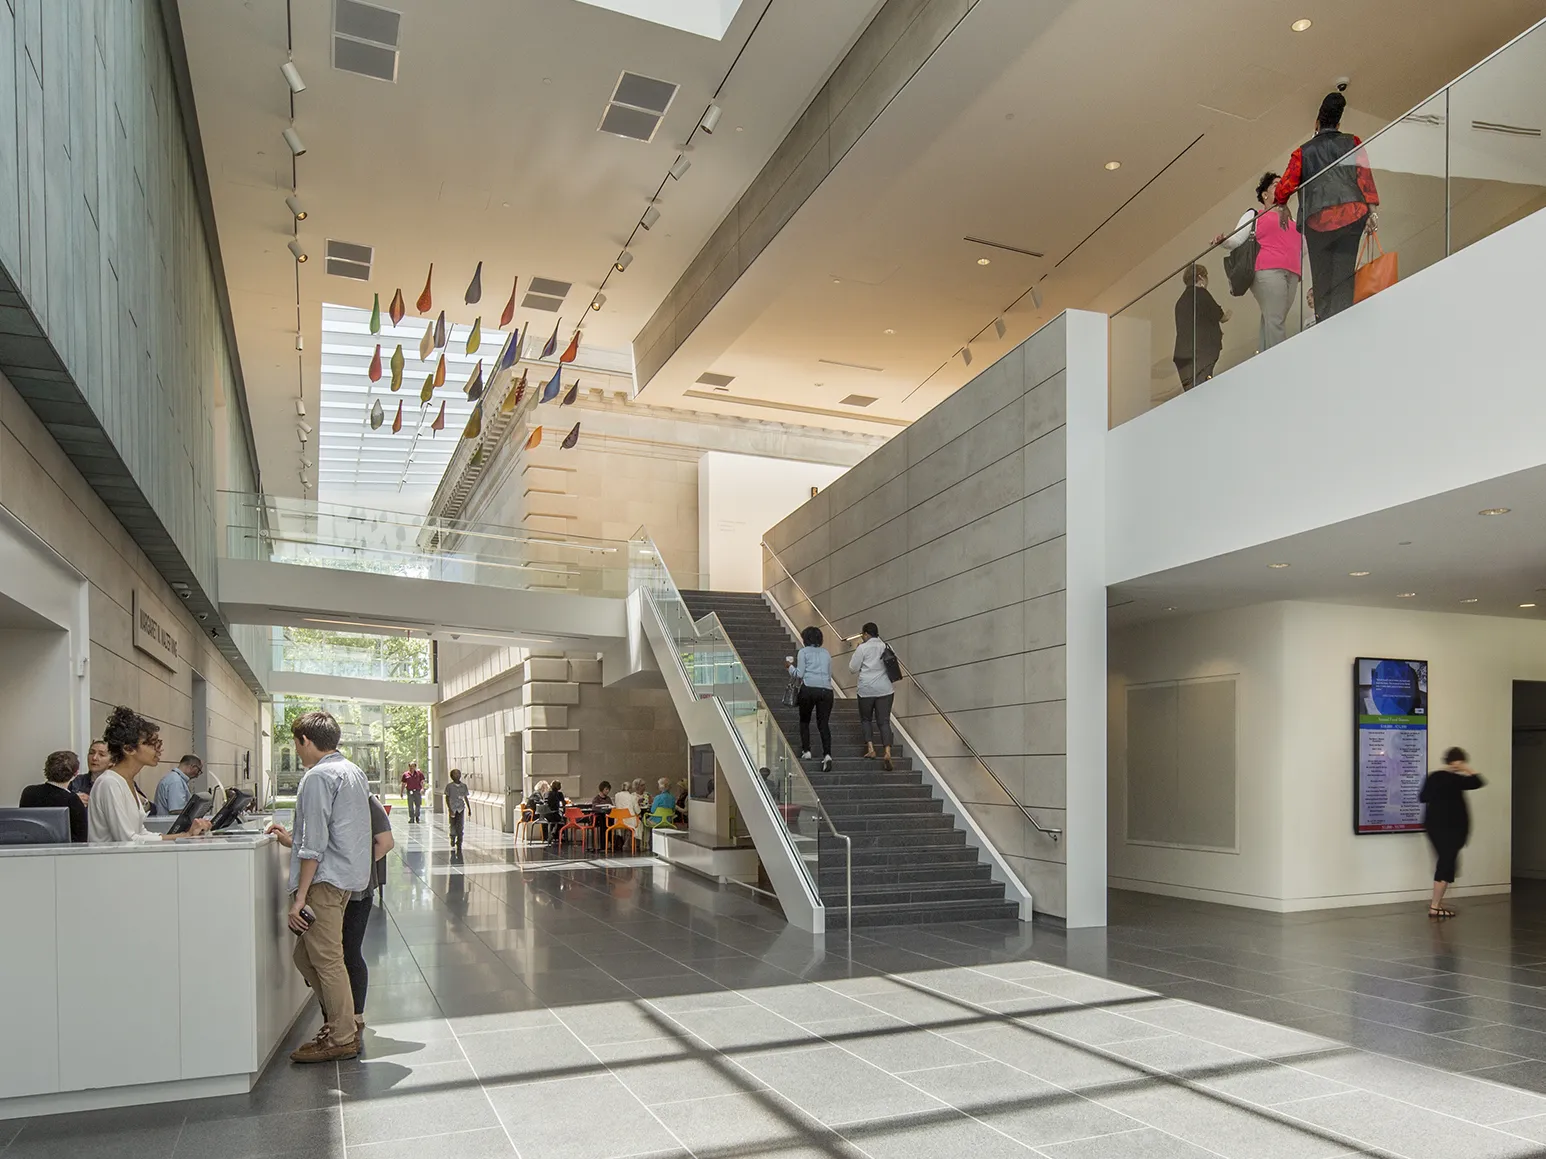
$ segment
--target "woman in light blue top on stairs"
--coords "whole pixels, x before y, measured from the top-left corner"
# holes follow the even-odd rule
[[[802,632],[802,645],[796,656],[788,658],[790,675],[798,678],[802,683],[796,701],[799,712],[802,759],[811,759],[811,717],[814,712],[823,748],[822,767],[824,771],[832,768],[832,744],[830,719],[834,698],[831,677],[831,655],[822,645],[824,636],[818,627],[808,626]]]
[[[875,744],[871,734],[872,726],[883,747],[883,770],[889,772],[893,769],[892,750],[893,735],[890,720],[894,699],[894,688],[883,659],[889,647],[881,637],[875,622],[866,622],[862,628],[863,640],[850,658],[850,671],[858,675],[856,692],[860,720],[866,743],[865,758],[872,760],[876,758]]]

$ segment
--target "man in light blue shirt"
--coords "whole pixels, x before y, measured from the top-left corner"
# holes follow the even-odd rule
[[[154,794],[154,801],[158,815],[178,816],[188,802],[192,794],[191,782],[202,774],[203,768],[201,759],[196,755],[188,754],[160,780]]]

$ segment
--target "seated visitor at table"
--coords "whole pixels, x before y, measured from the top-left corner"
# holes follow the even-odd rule
[[[677,800],[676,796],[671,790],[668,779],[662,777],[658,782],[658,791],[651,803],[651,811],[666,810],[667,817],[675,815]]]
[[[680,823],[685,823],[687,816],[687,803],[689,794],[688,783],[684,781],[678,781],[675,800],[675,812],[676,820]]]
[[[148,832],[145,823],[148,802],[135,781],[141,770],[159,765],[162,746],[158,725],[126,707],[118,706],[110,716],[103,734],[113,765],[101,775],[92,791],[89,813],[89,839],[92,844],[157,839],[157,835]],[[210,830],[208,817],[195,820],[187,836],[198,836]],[[175,840],[179,835],[167,834],[158,835],[161,840]]]
[[[45,783],[26,786],[20,795],[19,806],[24,809],[41,808],[65,808],[69,810],[71,837],[72,843],[85,843],[88,839],[88,813],[86,805],[79,795],[71,791],[69,786],[79,770],[79,761],[74,751],[63,750],[50,753],[44,764]]]
[[[625,823],[634,834],[638,834],[639,828],[638,814],[639,810],[638,797],[632,790],[628,782],[624,782],[622,786],[613,797],[612,806],[614,810],[619,810],[630,814],[629,818]]]
[[[112,763],[105,742],[99,739],[92,742],[87,751],[86,758],[86,770],[79,773],[71,782],[69,786],[70,791],[77,793],[83,801],[89,804],[88,798],[92,788],[100,776]]]
[[[555,780],[550,783],[548,792],[541,815],[545,824],[545,838],[548,844],[554,848],[558,847],[560,830],[564,822],[567,802],[559,781]]]
[[[598,790],[591,802],[593,806],[611,808],[613,801],[611,790],[611,785],[609,781],[603,781],[598,785]]]

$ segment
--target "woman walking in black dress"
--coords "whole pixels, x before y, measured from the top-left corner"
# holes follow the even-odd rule
[[[1470,824],[1468,806],[1463,793],[1482,787],[1486,782],[1469,767],[1467,753],[1459,747],[1451,747],[1445,754],[1446,768],[1429,773],[1420,792],[1419,801],[1426,804],[1425,829],[1437,858],[1429,914],[1430,918],[1447,918],[1455,916],[1455,910],[1444,907],[1443,900],[1447,887],[1456,879],[1458,855],[1468,840]]]

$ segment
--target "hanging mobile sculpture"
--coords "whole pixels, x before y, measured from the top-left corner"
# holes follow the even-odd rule
[[[373,307],[370,322],[370,333],[375,334],[379,334],[381,327],[381,316],[379,298],[379,293],[373,294]]]
[[[560,366],[555,371],[554,375],[544,388],[540,401],[546,403],[558,397],[561,389],[561,375],[562,367]]]
[[[577,445],[579,438],[581,424],[578,421],[561,443],[561,449],[571,449]]]
[[[464,302],[469,305],[477,304],[481,299],[482,288],[481,283],[481,275],[483,267],[483,262],[479,261],[472,279],[464,296]]]
[[[518,276],[513,281],[510,298],[500,316],[500,324],[501,328],[509,326],[513,320],[516,303]]]
[[[405,314],[405,307],[401,289],[397,287],[389,307],[389,315],[395,328],[400,323]]]
[[[368,375],[371,382],[379,382],[382,376],[381,344],[377,343],[372,358],[369,365]]]
[[[403,402],[400,398],[391,429],[394,434],[401,432],[403,424]]]
[[[579,384],[577,380],[565,394],[560,405],[565,406],[573,405],[577,401]]]
[[[419,357],[421,362],[427,361],[434,348],[433,340],[434,336],[434,327],[433,322],[429,322],[419,344]]]
[[[390,360],[391,376],[391,391],[396,392],[402,387],[405,361],[402,345],[398,343]]]
[[[560,363],[573,363],[576,359],[579,346],[580,336],[580,331],[576,330],[568,346],[560,357]]]
[[[442,400],[439,411],[436,418],[431,424],[431,430],[437,432],[444,429],[445,425],[445,414],[446,402]]]
[[[557,342],[560,324],[562,320],[560,319],[555,324],[554,332],[548,341],[544,345],[542,353],[540,357],[544,359],[551,357],[557,348]]]
[[[432,309],[433,303],[431,288],[433,272],[433,263],[431,263],[428,272],[425,285],[416,303],[416,307],[419,314],[426,314]]]
[[[536,448],[541,444],[543,433],[543,427],[539,425],[532,430],[525,444],[525,450],[532,450]]]
[[[484,387],[483,376],[483,364],[480,359],[474,372],[465,389],[466,396],[470,401],[477,402],[482,396]]]
[[[441,309],[435,325],[435,348],[440,349],[444,349],[447,345],[447,339],[446,318],[445,311]]]
[[[384,420],[383,408],[379,399],[376,399],[373,403],[369,413],[369,424],[372,430],[376,430],[380,428]]]
[[[467,339],[465,351],[468,355],[475,354],[481,344],[481,315],[475,321]]]

